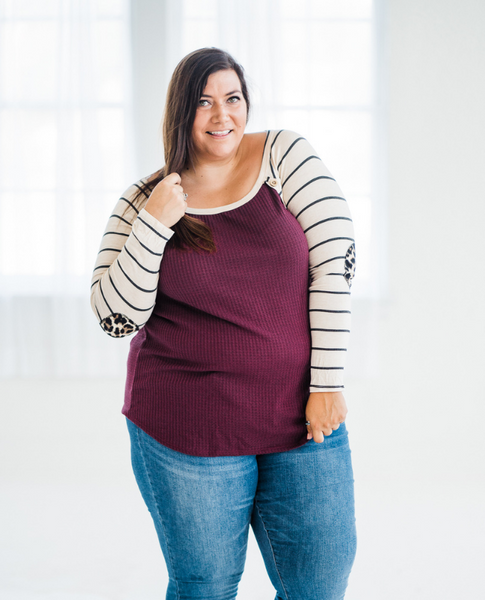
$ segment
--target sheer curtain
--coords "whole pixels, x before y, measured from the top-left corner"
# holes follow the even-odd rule
[[[0,0],[1,53],[0,68],[0,306],[4,319],[0,350],[0,375],[10,377],[102,377],[123,375],[129,339],[113,340],[100,330],[89,306],[89,277],[105,223],[120,193],[134,181],[162,165],[162,152],[148,151],[147,130],[154,139],[162,116],[164,92],[173,69],[183,55],[202,46],[217,46],[228,50],[243,64],[248,76],[254,107],[248,130],[279,128],[294,129],[307,137],[335,176],[349,200],[356,226],[359,268],[353,294],[362,306],[381,294],[382,271],[380,264],[382,234],[378,236],[383,190],[378,186],[385,166],[382,144],[382,99],[379,93],[379,5],[376,0],[301,0],[297,3],[289,0],[158,0],[85,0]],[[367,336],[364,329],[353,334],[353,346]]]
[[[1,60],[0,65],[0,299],[3,321],[0,356],[0,371],[3,376],[61,377],[117,374],[124,349],[111,344],[100,335],[89,306],[89,279],[97,247],[115,198],[135,177],[132,130],[129,2],[121,0],[1,0],[0,5]]]

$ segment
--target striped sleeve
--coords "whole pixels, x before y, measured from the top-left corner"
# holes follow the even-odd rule
[[[272,174],[281,190],[283,203],[299,222],[307,238],[309,249],[310,284],[309,289],[309,318],[311,333],[311,375],[310,392],[327,391],[338,391],[343,389],[343,377],[350,327],[351,310],[350,301],[350,289],[355,267],[354,230],[348,205],[338,185],[306,139],[291,131],[278,131],[272,142],[270,162]]]
[[[173,230],[165,226],[143,208],[147,196],[137,209],[132,201],[139,189],[138,182],[129,187],[120,199],[108,221],[100,246],[93,273],[91,288],[91,306],[103,330],[113,337],[124,337],[140,329],[148,320],[155,306],[160,265],[166,244],[173,234]]]

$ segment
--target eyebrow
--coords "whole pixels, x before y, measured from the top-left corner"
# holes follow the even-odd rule
[[[241,90],[234,90],[226,94],[224,95],[227,96],[231,95],[235,93],[242,93]],[[212,96],[206,94],[202,94],[201,97],[213,98],[212,97]]]

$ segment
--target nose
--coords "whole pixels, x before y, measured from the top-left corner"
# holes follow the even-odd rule
[[[228,118],[228,111],[227,107],[223,104],[216,103],[214,106],[213,112],[212,119],[214,122],[220,122],[224,123]]]

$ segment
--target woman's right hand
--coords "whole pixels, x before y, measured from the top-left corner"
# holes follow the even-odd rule
[[[157,184],[152,191],[144,208],[147,211],[164,225],[169,228],[180,220],[185,213],[187,207],[182,186],[180,185],[181,181],[181,176],[175,172],[170,174]]]

